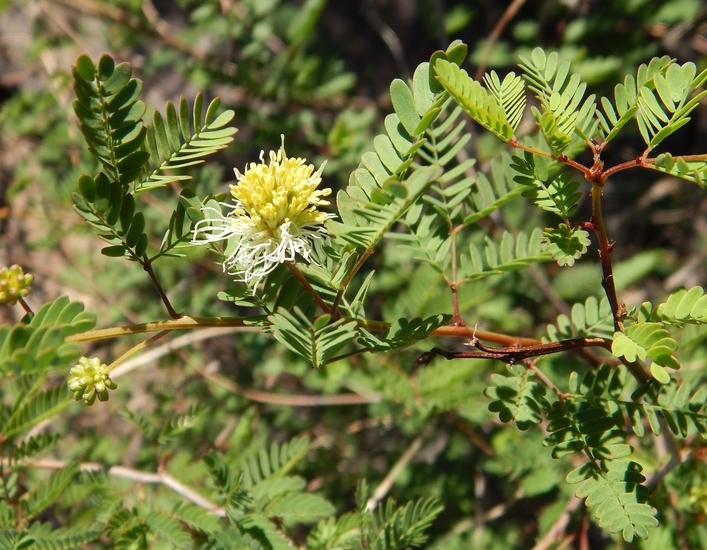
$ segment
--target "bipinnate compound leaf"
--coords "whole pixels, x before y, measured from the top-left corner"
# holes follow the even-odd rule
[[[384,504],[379,505],[371,514],[371,532],[367,534],[367,547],[379,549],[390,548],[407,548],[423,545],[427,540],[428,536],[425,531],[439,514],[443,510],[440,504],[435,498],[422,498],[414,502],[410,502],[398,508],[392,499],[387,500]]]
[[[136,212],[135,198],[132,193],[126,191],[118,182],[110,180],[102,172],[94,178],[84,174],[79,180],[79,192],[72,195],[75,211],[92,226],[100,231],[99,236],[111,245],[102,249],[104,255],[112,257],[122,257],[134,261],[140,261],[147,250],[147,236],[145,232],[145,222],[144,215],[140,212]]]
[[[524,268],[536,263],[550,261],[553,256],[545,249],[540,228],[536,228],[529,234],[521,231],[516,237],[509,232],[504,232],[499,239],[492,239],[486,236],[483,248],[472,243],[469,247],[469,254],[460,254],[460,272],[465,278],[459,281],[466,282],[499,275]]]
[[[84,310],[83,304],[79,302],[71,302],[65,295],[43,305],[32,318],[29,324],[5,325],[0,327],[0,373],[11,375],[31,375],[46,372],[60,365],[64,365],[78,359],[82,351],[78,344],[64,341],[66,337],[88,331],[95,326],[96,316]]]
[[[634,451],[626,442],[626,434],[623,427],[619,428],[617,422],[623,423],[623,416],[619,419],[612,417],[604,408],[591,403],[587,399],[577,396],[555,402],[547,415],[547,429],[550,434],[544,439],[544,445],[553,447],[553,457],[557,458],[578,452],[589,457],[589,461],[569,473],[566,478],[568,483],[582,483],[575,496],[586,499],[586,505],[592,509],[601,526],[612,532],[620,532],[625,540],[630,542],[635,537],[648,538],[648,528],[657,526],[656,511],[650,501],[650,490],[642,484],[646,479],[640,473],[641,465],[626,459]],[[611,369],[606,365],[602,371],[583,381],[581,387],[577,387],[577,377],[570,381],[570,389],[594,399],[603,395],[612,385]],[[616,391],[608,390],[616,395]]]
[[[409,346],[429,336],[435,329],[448,323],[452,319],[451,315],[442,314],[423,319],[418,317],[410,320],[402,318],[393,323],[390,328],[383,333],[375,335],[364,328],[360,329],[360,336],[358,340],[361,345],[373,351],[387,351],[401,348]]]
[[[673,62],[663,70],[654,73],[651,81],[638,86],[638,102],[637,121],[640,133],[649,149],[653,149],[667,137],[679,129],[690,121],[689,115],[699,104],[702,98],[707,94],[707,89],[692,95],[696,88],[704,83],[706,72],[696,76],[696,67],[694,63],[688,62],[682,65]]]

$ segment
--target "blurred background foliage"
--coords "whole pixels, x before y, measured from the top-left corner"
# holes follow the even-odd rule
[[[493,68],[502,74],[536,46],[557,50],[598,94],[608,94],[614,84],[652,56],[667,55],[707,67],[707,10],[699,0],[533,0],[512,2],[432,0],[174,0],[4,0],[0,11],[0,265],[20,264],[35,276],[33,307],[65,293],[98,314],[99,327],[163,319],[166,315],[147,276],[133,264],[100,256],[101,243],[72,210],[70,196],[81,173],[95,173],[99,167],[85,149],[71,108],[70,67],[81,52],[96,59],[104,52],[133,65],[133,74],[143,80],[148,112],[184,95],[191,103],[198,90],[236,111],[236,141],[213,161],[192,170],[198,196],[226,190],[234,168],[256,159],[260,151],[277,148],[284,133],[288,153],[318,165],[326,159],[325,184],[342,188],[391,108],[388,87],[393,77],[409,78],[416,65],[457,37],[471,46],[469,74]],[[316,371],[258,332],[203,331],[157,348],[161,355],[133,364],[110,403],[88,409],[77,403],[52,420],[52,431],[62,436],[52,452],[55,457],[153,471],[164,468],[186,484],[206,474],[200,459],[212,447],[234,459],[266,446],[306,435],[312,442],[311,451],[298,467],[309,488],[327,497],[340,513],[352,509],[358,479],[401,501],[434,495],[446,507],[430,530],[430,548],[527,548],[544,535],[567,504],[571,490],[552,468],[545,449],[528,444],[529,434],[539,443],[541,431],[502,430],[483,395],[490,373],[504,366],[459,360],[414,368],[416,350],[339,362]],[[609,235],[617,241],[616,281],[623,298],[631,305],[681,286],[704,284],[707,267],[707,200],[698,189],[655,174],[632,171],[614,178],[607,192]],[[589,260],[568,271],[551,266],[465,286],[459,297],[466,320],[506,333],[539,336],[566,304],[597,294],[599,266]],[[405,251],[393,246],[378,250],[367,269],[382,268],[370,297],[382,319],[450,312],[451,304],[431,267],[417,267]],[[190,262],[164,260],[155,269],[176,309],[194,315],[237,315],[237,308],[215,297],[229,282],[211,256],[194,250]],[[671,502],[677,514],[705,513],[705,482],[677,471],[674,493],[658,496]],[[684,154],[705,152],[707,121],[703,104],[686,130],[669,139],[664,148]],[[179,194],[176,185],[151,194],[146,227],[159,240]],[[169,418],[197,404],[200,412],[184,432],[163,438],[151,437]],[[53,513],[61,526],[84,520],[80,486]],[[131,491],[125,483],[122,499],[172,504],[176,497],[162,486]],[[483,169],[500,149],[492,136],[481,135],[470,144]],[[638,157],[642,145],[637,133],[614,146],[617,161]],[[136,342],[127,339],[95,346],[87,354],[114,358]],[[530,210],[520,206],[505,213],[510,227],[528,227]],[[688,547],[659,532],[640,548]],[[361,403],[322,405],[320,397],[355,392]],[[569,373],[573,361],[549,359],[549,371]],[[22,313],[3,306],[0,322],[15,323]],[[595,530],[592,548],[613,545],[605,533]],[[697,529],[690,533],[689,548],[707,534]],[[36,484],[45,473],[37,470],[21,483]],[[294,538],[303,544],[307,530],[293,531]],[[97,490],[90,499],[113,498]]]

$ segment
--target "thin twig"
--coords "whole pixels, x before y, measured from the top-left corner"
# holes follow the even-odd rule
[[[622,307],[619,303],[614,280],[611,258],[611,253],[613,249],[613,243],[609,243],[603,219],[602,206],[602,186],[593,182],[591,191],[592,211],[592,215],[591,224],[598,242],[600,260],[603,274],[602,279],[602,284],[608,299],[613,314],[615,331],[619,331],[623,332],[623,326],[622,321],[625,315],[625,307]]]
[[[450,224],[451,256],[451,281],[449,285],[452,294],[453,310],[453,321],[455,326],[466,326],[461,316],[459,305],[457,277],[457,262],[456,239],[457,234],[461,227],[460,225],[457,229],[451,227],[451,221]]]
[[[145,484],[161,484],[193,503],[208,510],[212,514],[222,517],[225,517],[225,510],[213,503],[179,481],[166,472],[150,473],[122,466],[107,467],[98,463],[82,463],[78,466],[82,472],[104,472],[113,477],[125,479]],[[56,460],[38,460],[23,464],[26,468],[58,470],[67,466],[67,462]]]
[[[270,393],[244,388],[231,380],[217,373],[212,372],[208,367],[204,368],[196,367],[197,372],[206,379],[235,394],[256,402],[272,405],[298,407],[344,406],[377,403],[381,401],[381,395],[376,393],[369,396],[354,394],[322,395],[291,395]]]
[[[404,50],[400,40],[391,27],[386,24],[380,17],[376,11],[371,1],[368,0],[363,3],[361,11],[364,17],[375,31],[379,35],[390,51],[397,66],[399,73],[406,79],[410,77],[410,72],[407,63],[405,59]]]
[[[421,434],[413,440],[413,441],[403,454],[394,465],[390,471],[374,491],[372,495],[368,500],[366,506],[366,511],[371,511],[375,509],[380,500],[384,498],[391,488],[395,481],[409,463],[419,451],[422,445],[423,439],[423,435]]]
[[[533,546],[532,550],[546,550],[552,546],[560,537],[565,531],[569,523],[572,516],[582,502],[582,501],[574,496],[572,496],[568,501],[566,506],[559,518],[555,522],[547,532],[544,537]]]
[[[347,288],[354,276],[359,270],[367,259],[373,252],[373,250],[366,250],[357,260],[354,266],[342,283],[340,288],[332,304],[331,313],[333,319],[338,320],[339,315],[338,310],[340,303]]]
[[[170,316],[174,319],[179,319],[185,315],[182,313],[177,313],[174,309],[156,276],[152,267],[150,260],[145,255],[143,263],[142,261],[143,268],[148,274],[154,285]]]
[[[18,298],[18,302],[27,315],[34,315],[33,311],[29,305],[23,298]]]
[[[505,28],[517,13],[526,0],[514,0],[506,9],[494,27],[489,35],[484,51],[482,55],[481,62],[475,74],[475,80],[480,80],[485,72],[489,56],[493,47]]]

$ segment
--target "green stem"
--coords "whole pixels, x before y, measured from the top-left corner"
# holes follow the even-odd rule
[[[127,351],[109,365],[107,370],[110,371],[136,353],[146,348],[153,343],[173,331],[170,330],[163,330],[158,333],[152,336],[146,340],[133,347]]]
[[[96,330],[68,336],[64,341],[71,342],[86,342],[103,340],[133,334],[138,334],[168,330],[179,330],[214,327],[253,327],[258,320],[254,318],[223,318],[219,317],[209,318],[190,317],[185,315],[178,319],[161,321]]]

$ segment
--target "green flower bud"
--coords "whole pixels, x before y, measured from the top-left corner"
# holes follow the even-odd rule
[[[11,265],[13,266],[0,268],[0,303],[8,303],[13,306],[19,299],[24,298],[30,294],[31,290],[30,286],[34,280],[33,275],[24,273],[22,269],[19,265]]]
[[[115,390],[118,386],[110,377],[108,366],[102,363],[100,359],[94,358],[81,357],[78,363],[70,369],[70,377],[68,381],[69,388],[75,401],[83,399],[86,405],[91,405],[95,402],[96,397],[103,402],[108,400],[109,396],[108,389]]]

